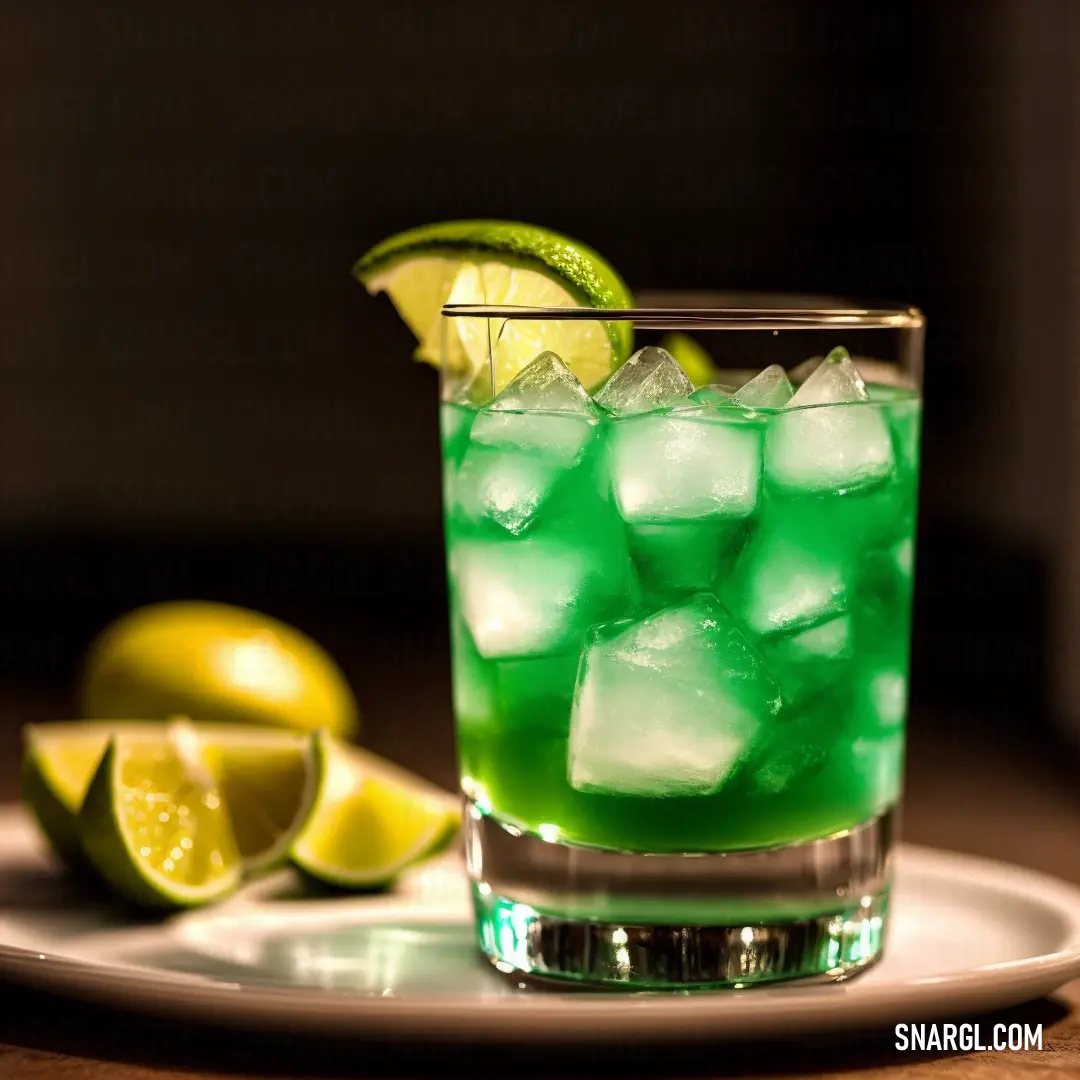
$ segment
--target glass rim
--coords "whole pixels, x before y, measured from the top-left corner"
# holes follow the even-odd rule
[[[755,306],[599,308],[591,307],[540,307],[516,305],[446,304],[440,309],[443,317],[518,320],[585,320],[609,322],[631,322],[636,328],[661,330],[718,328],[747,330],[816,329],[825,330],[841,327],[870,329],[919,330],[925,327],[925,316],[917,307],[905,305],[863,306]]]

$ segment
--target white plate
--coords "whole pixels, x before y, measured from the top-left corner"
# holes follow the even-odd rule
[[[195,1019],[241,1028],[369,1037],[500,1042],[542,1037],[629,1041],[679,1039],[694,1035],[719,1039],[881,1026],[1006,1007],[1052,991],[1080,973],[1080,889],[1011,865],[918,848],[901,848],[887,956],[875,969],[846,983],[690,994],[601,994],[522,991],[476,956],[461,866],[451,858],[413,873],[391,897],[300,900],[288,870],[261,882],[215,908],[142,925],[123,918],[105,902],[92,903],[78,896],[51,867],[26,816],[17,808],[0,808],[0,976],[72,997],[91,998],[157,1015]]]

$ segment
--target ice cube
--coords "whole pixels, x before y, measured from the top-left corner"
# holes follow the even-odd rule
[[[870,398],[865,383],[845,348],[838,347],[833,349],[802,384],[789,404],[794,407],[866,401]]]
[[[765,466],[768,479],[778,487],[815,493],[852,490],[884,480],[893,471],[893,447],[888,425],[879,407],[868,403],[867,389],[845,349],[835,348],[807,379],[782,411],[772,417],[765,448]]]
[[[600,411],[576,378],[553,352],[544,352],[525,368],[473,421],[470,441],[452,488],[460,510],[471,520],[492,519],[516,536],[528,527],[564,472],[579,464],[597,429]]]
[[[881,813],[893,806],[899,801],[903,783],[904,739],[902,733],[884,738],[856,740],[851,747],[852,764],[864,788],[865,799],[872,807],[875,814]]]
[[[482,726],[491,722],[496,713],[493,681],[494,665],[487,664],[480,656],[464,622],[458,614],[454,613],[451,620],[451,644],[452,696],[456,722],[463,727],[473,727]]]
[[[821,724],[818,715],[807,714],[791,721],[776,723],[768,728],[766,736],[758,746],[745,771],[748,775],[748,785],[752,792],[773,795],[786,791],[795,781],[805,779],[822,768],[828,759],[830,750],[839,737],[840,728]]]
[[[726,406],[730,404],[735,388],[726,384],[714,383],[700,387],[691,394],[689,400],[697,404],[712,406]]]
[[[618,617],[627,601],[626,565],[620,559],[608,559],[602,550],[547,537],[528,537],[517,541],[461,542],[450,555],[450,570],[461,610],[480,655],[488,659],[551,655],[575,647],[588,626]]]
[[[822,524],[828,520],[810,509],[797,509],[790,505],[762,524],[725,583],[724,596],[729,607],[753,634],[765,636],[807,629],[846,613],[848,604],[849,578],[855,570],[848,563],[847,547]]]
[[[849,663],[853,655],[854,639],[852,621],[849,616],[840,616],[807,629],[767,639],[758,644],[763,656],[779,682],[786,702],[801,708],[812,697],[831,686],[835,686],[842,675],[842,665]],[[846,706],[839,706],[833,710],[842,714],[849,710]]]
[[[758,730],[774,716],[780,705],[779,689],[724,607],[712,595],[700,594],[682,604],[661,611],[641,621],[594,628],[587,636],[571,718],[568,770],[570,784],[577,790],[652,796],[703,795],[718,791],[747,752]]]
[[[610,412],[620,415],[628,415],[670,406],[689,397],[695,388],[674,357],[664,349],[654,346],[648,346],[639,350],[611,375],[596,396],[596,402]]]
[[[531,362],[475,419],[471,434],[473,442],[492,447],[541,454],[548,460],[567,466],[574,464],[593,435],[600,411],[578,380],[554,352],[544,352]]]
[[[492,402],[490,408],[498,410],[523,411],[540,410],[550,412],[573,412],[594,415],[597,411],[596,406],[578,379],[555,352],[547,351],[540,354],[517,375]]]
[[[784,662],[797,664],[825,662],[850,658],[852,651],[852,627],[850,616],[840,616],[776,642],[775,655]]]
[[[735,392],[731,400],[733,404],[748,408],[760,408],[777,409],[786,405],[792,396],[792,387],[783,368],[774,364],[767,367]]]
[[[906,582],[910,582],[914,568],[914,542],[913,537],[909,536],[894,544],[890,550],[890,557],[897,570]]]
[[[902,726],[906,717],[908,689],[906,674],[898,671],[879,671],[871,681],[870,688],[878,719],[884,727],[894,728]]]
[[[766,653],[767,662],[778,677],[785,695],[785,705],[775,722],[763,730],[740,774],[752,793],[777,794],[822,772],[836,755],[850,754],[851,742],[849,719],[851,714],[850,683],[845,679],[836,677],[835,666],[832,679],[813,677],[831,669],[829,663],[804,665],[802,673],[807,678],[796,701],[788,696],[795,671],[778,669]]]
[[[541,456],[474,446],[468,451],[456,476],[448,486],[448,497],[455,501],[458,512],[473,521],[492,519],[513,535],[519,535],[532,523],[539,509],[558,481],[563,471],[561,466]]]
[[[541,456],[548,462],[565,467],[571,467],[579,461],[585,449],[596,433],[596,420],[590,417],[548,413],[518,413],[486,409],[478,414],[472,430],[472,444]]]
[[[760,763],[751,773],[750,786],[753,790],[771,795],[779,794],[789,788],[794,781],[800,780],[819,770],[828,758],[827,750],[815,741],[800,742],[793,732],[787,735],[792,741],[778,745],[763,755]]]
[[[864,714],[874,731],[892,733],[902,730],[906,718],[908,695],[908,682],[905,670],[898,666],[884,664],[878,668],[862,673],[858,689]]]
[[[747,517],[757,506],[761,472],[762,423],[737,415],[675,413],[625,418],[612,424],[607,445],[614,497],[622,518],[631,523]]]

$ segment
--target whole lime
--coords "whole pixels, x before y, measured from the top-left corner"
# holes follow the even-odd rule
[[[360,711],[341,669],[321,646],[298,630],[259,612],[212,602],[168,602],[138,609],[114,621],[93,641],[86,655],[79,687],[80,711],[85,718],[115,720],[157,720],[183,714],[197,721],[258,724],[308,731],[324,729],[343,737],[356,735]]]

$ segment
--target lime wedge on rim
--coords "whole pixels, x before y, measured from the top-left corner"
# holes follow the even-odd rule
[[[460,804],[457,797],[378,756],[340,742],[325,734],[316,737],[314,754],[319,790],[308,822],[294,842],[291,853],[294,863],[311,878],[341,888],[374,888],[390,883],[402,870],[441,849],[454,837],[460,823]]]
[[[448,369],[459,384],[467,387],[494,358],[494,385],[484,389],[498,393],[533,357],[548,349],[557,352],[587,388],[597,385],[629,355],[633,345],[631,323],[581,320],[491,322],[467,317],[443,321],[440,312],[444,303],[499,306],[627,308],[633,304],[629,290],[614,269],[590,247],[560,234],[523,223],[477,219],[425,225],[394,235],[375,246],[355,264],[354,273],[372,295],[385,291],[419,342],[415,357],[439,367],[445,342]]]

